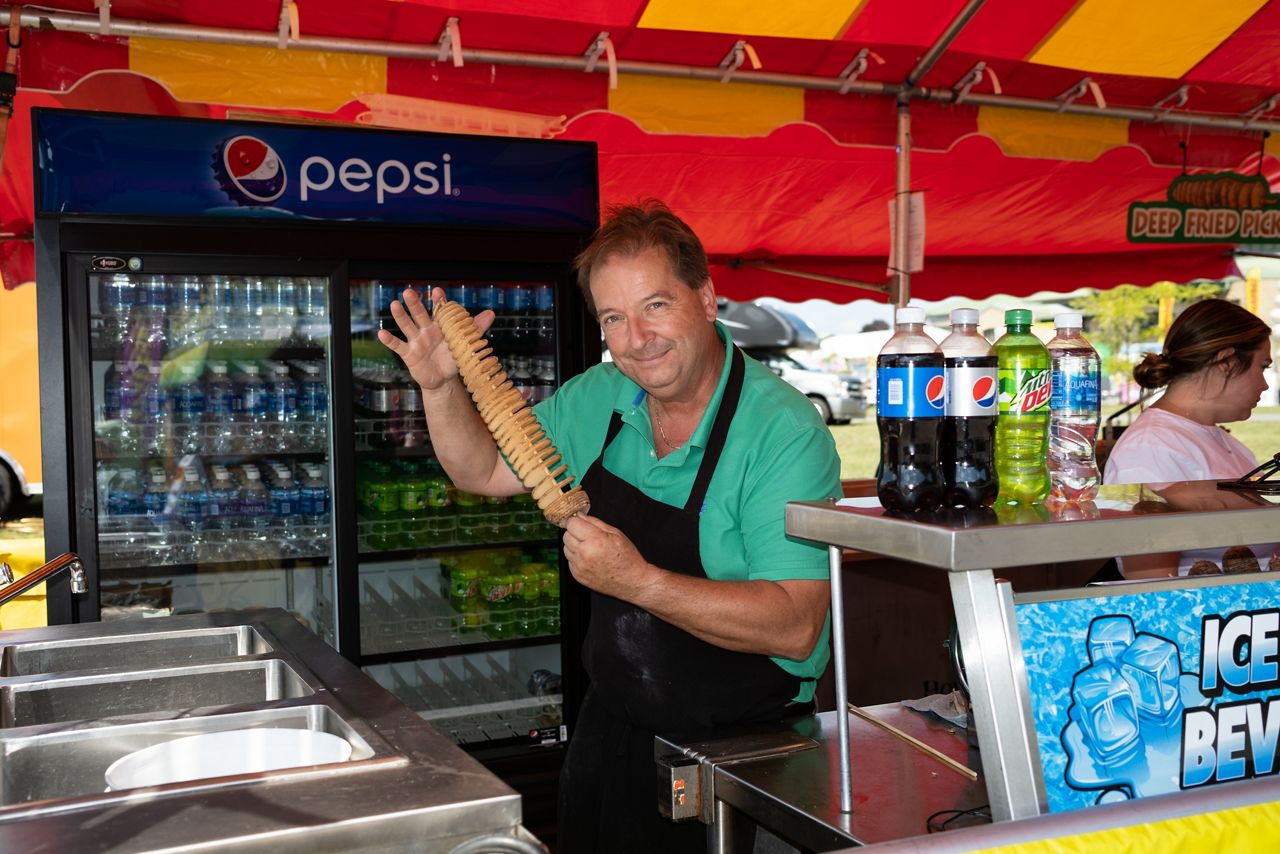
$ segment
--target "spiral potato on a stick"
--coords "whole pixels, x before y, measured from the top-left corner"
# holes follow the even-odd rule
[[[547,519],[558,527],[563,527],[569,518],[590,508],[588,498],[582,488],[570,486],[575,478],[566,474],[568,467],[560,463],[561,456],[538,423],[526,400],[507,376],[470,314],[455,302],[444,299],[434,304],[433,316],[456,363],[463,381],[488,429]]]

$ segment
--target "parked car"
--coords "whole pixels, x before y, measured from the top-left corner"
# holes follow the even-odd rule
[[[861,380],[828,372],[809,370],[782,350],[746,348],[745,352],[771,369],[783,379],[808,397],[826,423],[844,423],[865,417],[867,409]]]

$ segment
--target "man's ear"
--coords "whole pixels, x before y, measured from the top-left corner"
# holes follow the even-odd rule
[[[717,316],[717,304],[714,286],[712,279],[709,276],[702,285],[697,290],[698,296],[704,307],[704,311],[709,321],[714,321]]]

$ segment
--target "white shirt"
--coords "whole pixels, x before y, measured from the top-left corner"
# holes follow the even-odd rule
[[[1163,409],[1149,407],[1123,433],[1108,457],[1103,480],[1105,484],[1124,484],[1145,483],[1156,491],[1178,481],[1240,478],[1257,466],[1256,458],[1250,450],[1221,427],[1201,424]],[[1179,575],[1185,576],[1196,559],[1208,559],[1221,566],[1225,549],[1204,549],[1180,553]],[[1272,543],[1251,546],[1263,570],[1267,569],[1269,559],[1276,545]],[[1119,560],[1122,573],[1124,560]]]

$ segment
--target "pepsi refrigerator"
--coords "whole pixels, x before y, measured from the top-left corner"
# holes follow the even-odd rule
[[[488,500],[455,490],[435,461],[418,391],[396,357],[375,339],[379,328],[395,328],[387,307],[406,289],[442,288],[471,311],[492,307],[499,316],[489,336],[512,381],[534,402],[600,358],[600,337],[574,290],[571,262],[598,222],[596,150],[587,143],[37,110],[33,112],[42,425],[47,553],[77,552],[86,564],[90,592],[73,596],[64,581],[53,582],[48,602],[51,623],[269,606],[283,607],[461,745],[492,757],[555,753],[582,688],[577,656],[580,619],[558,596],[564,571],[557,535],[531,502]]]

